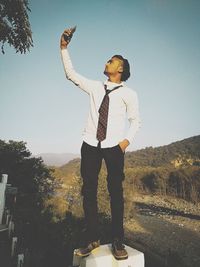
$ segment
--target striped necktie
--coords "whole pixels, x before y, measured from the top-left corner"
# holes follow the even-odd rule
[[[97,130],[97,134],[96,136],[97,140],[101,142],[102,141],[106,138],[107,126],[108,117],[109,103],[109,94],[120,87],[122,87],[122,85],[114,87],[112,90],[107,90],[107,85],[104,85],[105,93],[104,97],[101,104],[98,113],[99,111],[99,117]]]

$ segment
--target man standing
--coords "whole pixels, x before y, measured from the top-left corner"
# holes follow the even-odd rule
[[[106,63],[104,73],[108,77],[105,82],[90,80],[75,72],[71,62],[67,47],[75,30],[75,28],[65,30],[61,37],[60,44],[62,59],[66,76],[70,80],[77,86],[86,92],[90,98],[90,108],[87,122],[83,134],[83,143],[81,149],[81,174],[83,181],[82,191],[83,201],[83,207],[86,225],[86,233],[87,239],[84,247],[79,249],[77,253],[80,256],[88,256],[92,251],[100,246],[97,214],[98,216],[97,201],[97,194],[98,178],[103,158],[105,161],[107,172],[107,185],[110,197],[110,202],[112,222],[112,251],[115,258],[119,260],[128,258],[128,255],[123,244],[124,236],[123,222],[124,208],[123,188],[124,172],[124,156],[126,148],[132,141],[141,124],[138,108],[138,102],[137,93],[133,90],[127,87],[124,83],[130,76],[130,67],[128,61],[119,55],[115,55]],[[129,121],[129,128],[126,134],[124,132],[125,128],[126,116]]]

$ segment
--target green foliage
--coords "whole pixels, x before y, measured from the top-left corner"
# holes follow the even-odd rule
[[[53,189],[52,185],[53,181],[53,177],[51,174],[51,170],[46,167],[43,163],[42,158],[37,158],[31,157],[31,153],[26,149],[26,143],[21,141],[19,142],[10,140],[7,144],[5,141],[0,140],[0,173],[8,173],[8,182],[14,186],[18,186],[19,192],[28,193],[38,193],[45,194],[50,193]]]
[[[72,233],[70,221],[64,228],[64,225],[54,224],[52,219],[54,215],[51,209],[44,207],[44,200],[50,199],[50,196],[54,194],[55,188],[59,188],[59,181],[54,180],[53,171],[45,166],[41,158],[37,158],[31,157],[31,153],[26,148],[26,143],[21,141],[21,142],[12,141],[6,142],[0,139],[0,175],[4,173],[8,174],[8,183],[9,183],[18,188],[16,203],[8,203],[6,200],[6,206],[12,210],[13,219],[15,223],[15,235],[19,237],[19,241],[18,245],[20,250],[28,249],[30,253],[30,266],[53,266],[47,261],[52,253],[52,246],[55,253],[59,253],[65,244],[64,242],[68,242],[70,239],[70,230]],[[52,258],[55,262],[56,257],[54,254]],[[63,239],[63,234],[65,235]]]
[[[165,165],[174,165],[173,161],[177,159],[182,159],[185,164],[188,165],[187,159],[191,157],[193,161],[192,165],[199,165],[199,161],[195,160],[200,158],[200,136],[195,136],[190,138],[189,138],[179,141],[172,143],[169,145],[162,146],[154,148],[152,147],[148,147],[144,149],[139,150],[135,152],[127,152],[126,155],[126,165],[127,167],[146,166],[157,167]]]
[[[43,163],[42,158],[37,158],[31,157],[31,153],[26,149],[26,143],[22,142],[12,141],[6,142],[0,139],[0,175],[4,173],[8,174],[8,183],[18,188],[17,202],[17,206],[24,217],[34,216],[37,209],[38,213],[43,205],[44,199],[49,197],[54,191],[55,185],[56,185],[55,180],[52,174],[52,170],[48,169]]]
[[[196,203],[200,200],[200,168],[196,166],[191,166],[193,167],[185,168],[180,168],[175,170],[170,173],[167,182],[167,186],[168,194],[185,199],[186,200]]]
[[[30,25],[27,11],[31,11],[30,10],[28,6],[28,0],[0,0],[0,40],[2,52],[4,55],[4,44],[7,43],[15,48],[16,52],[25,53],[30,50],[30,47],[33,46],[32,34]]]

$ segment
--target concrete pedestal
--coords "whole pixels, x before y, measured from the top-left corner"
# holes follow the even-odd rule
[[[112,254],[111,248],[111,244],[105,244],[107,245],[102,245],[91,253],[88,257],[83,258],[76,255],[76,250],[74,250],[73,262],[73,266],[88,267],[144,267],[144,254],[141,252],[128,246],[125,246],[129,256],[128,259],[124,260],[116,260]]]

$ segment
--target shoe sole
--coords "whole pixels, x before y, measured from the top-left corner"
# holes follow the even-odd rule
[[[113,250],[112,249],[112,253],[115,258],[115,259],[119,260],[123,260],[128,259],[128,255],[124,256],[119,256],[115,255]]]
[[[77,252],[74,254],[80,257],[85,257],[89,256],[92,252],[96,251],[99,247],[94,248],[91,252],[90,252],[86,254],[82,254]]]
[[[113,254],[113,256],[114,256],[116,260],[123,260],[128,259],[128,256],[117,256]]]

